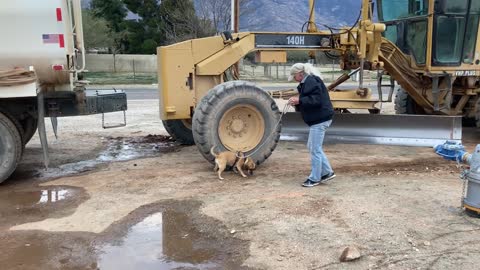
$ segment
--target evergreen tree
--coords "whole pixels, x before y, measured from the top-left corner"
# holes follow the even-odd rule
[[[111,49],[114,45],[114,39],[105,19],[93,16],[92,11],[85,9],[83,11],[83,23],[85,46],[88,49],[101,49],[106,48]]]
[[[125,6],[121,0],[92,0],[91,5],[92,14],[98,18],[102,18],[106,21],[108,26],[110,30],[110,35],[114,42],[112,48],[112,53],[123,53],[125,50],[125,46],[127,34],[125,19],[128,11]]]

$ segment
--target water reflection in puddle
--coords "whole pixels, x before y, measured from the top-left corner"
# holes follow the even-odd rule
[[[42,190],[41,193],[41,197],[37,204],[47,203],[52,202],[52,203],[60,201],[66,199],[70,192],[67,190]]]
[[[130,228],[127,234],[120,244],[108,244],[98,247],[99,255],[98,265],[99,269],[146,269],[218,269],[222,267],[212,261],[216,251],[205,247],[199,241],[200,236],[198,232],[187,229],[185,225],[187,221],[187,215],[171,212],[155,213]]]
[[[68,199],[73,196],[74,192],[74,188],[51,187],[53,188],[30,191],[19,191],[9,192],[0,196],[1,208],[6,207],[13,207],[17,208],[32,207],[39,205],[43,205],[57,203],[64,200]]]

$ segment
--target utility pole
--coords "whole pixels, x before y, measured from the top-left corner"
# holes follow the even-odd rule
[[[240,0],[231,0],[231,13],[232,19],[231,17],[232,26],[231,28],[235,34],[239,32],[239,20]],[[238,62],[233,65],[233,70],[234,78],[239,79],[240,75],[239,68],[239,62]]]
[[[235,34],[239,32],[239,14],[240,4],[240,0],[231,0],[231,28]]]
[[[238,33],[239,31],[239,22],[240,16],[239,12],[240,10],[240,0],[234,0],[235,4],[235,8],[234,17],[235,15],[234,22],[234,27],[233,29],[235,33]]]
[[[309,18],[306,32],[313,33],[318,32],[315,21],[315,0],[309,0]],[[309,51],[309,58],[308,62],[312,64],[315,64],[316,56],[316,52],[312,50],[313,51]]]
[[[309,19],[307,28],[307,32],[312,33],[314,33],[318,31],[315,23],[315,0],[309,0]]]

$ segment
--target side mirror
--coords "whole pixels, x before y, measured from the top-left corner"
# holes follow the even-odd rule
[[[225,42],[229,42],[227,41],[233,40],[233,39],[232,35],[230,31],[225,31],[223,32],[222,33],[222,37],[224,41]]]

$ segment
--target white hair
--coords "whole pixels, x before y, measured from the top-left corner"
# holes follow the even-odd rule
[[[290,73],[291,74],[289,78],[290,82],[292,80],[294,75],[298,73],[302,72],[308,75],[314,75],[320,77],[322,80],[322,75],[320,71],[313,66],[312,64],[308,63],[297,63],[291,66]]]

